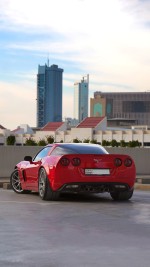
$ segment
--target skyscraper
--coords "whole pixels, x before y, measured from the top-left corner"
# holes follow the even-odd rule
[[[88,104],[89,86],[89,75],[85,76],[84,76],[80,82],[78,82],[74,83],[74,118],[78,120],[80,123],[84,118],[88,117]]]
[[[49,67],[50,66],[45,64],[44,66],[38,66],[37,83],[37,127],[43,127],[46,123],[51,122],[63,121],[62,120],[62,77],[63,69],[60,68],[59,69],[57,65],[53,65]]]

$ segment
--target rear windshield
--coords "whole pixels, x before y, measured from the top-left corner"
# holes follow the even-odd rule
[[[69,146],[62,145],[58,146],[53,150],[51,155],[57,155],[74,154],[108,154],[108,153],[103,147],[99,146],[95,146],[89,145],[90,146],[82,145],[84,146],[79,145],[75,145],[74,147],[74,145],[70,146]]]

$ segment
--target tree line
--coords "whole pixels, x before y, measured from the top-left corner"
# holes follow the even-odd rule
[[[97,144],[101,145],[105,147],[140,147],[141,145],[141,143],[137,140],[135,140],[127,142],[124,140],[117,141],[114,139],[110,140],[112,141],[104,140],[103,139],[102,143],[97,141],[96,139],[91,140],[89,139],[80,140],[79,138],[74,138],[72,142],[75,143],[88,143]],[[55,142],[54,137],[50,135],[51,136],[47,136],[46,139],[40,139],[40,140],[36,142],[32,137],[28,138],[26,138],[24,145],[27,146],[46,146],[47,144],[51,144]],[[6,141],[7,145],[15,145],[16,143],[16,139],[14,135],[11,135],[7,137]],[[61,140],[60,143],[63,143],[63,140]]]

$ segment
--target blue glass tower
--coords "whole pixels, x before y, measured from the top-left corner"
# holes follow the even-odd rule
[[[38,66],[37,83],[37,127],[42,127],[49,122],[58,122],[62,121],[62,79],[63,69],[60,68],[59,69],[57,65],[47,66],[45,63],[45,66]]]

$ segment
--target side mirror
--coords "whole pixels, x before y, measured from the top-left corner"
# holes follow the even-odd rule
[[[25,156],[24,159],[26,161],[30,161],[31,162],[32,161],[32,157],[30,156]]]

